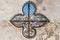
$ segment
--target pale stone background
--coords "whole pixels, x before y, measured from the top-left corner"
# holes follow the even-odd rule
[[[60,0],[0,0],[0,40],[60,40]],[[22,6],[28,1],[32,1],[36,4],[37,10],[36,14],[37,13],[40,13],[45,15],[51,22],[44,26],[44,27],[39,28],[35,29],[37,30],[37,33],[35,37],[31,39],[26,39],[28,38],[23,37],[22,33],[22,29],[21,28],[17,28],[10,23],[11,18],[15,15],[20,13],[23,14],[22,11]]]

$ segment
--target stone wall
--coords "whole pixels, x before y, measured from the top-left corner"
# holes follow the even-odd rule
[[[60,40],[60,0],[0,0],[0,40]],[[28,38],[23,37],[22,32],[22,28],[18,28],[14,26],[10,23],[11,18],[15,15],[18,14],[23,14],[22,11],[22,6],[28,1],[33,1],[36,5],[37,9],[36,13],[40,13],[45,15],[50,21],[51,22],[46,25],[40,28],[35,29],[37,30],[37,33],[35,37],[31,39],[26,39]]]

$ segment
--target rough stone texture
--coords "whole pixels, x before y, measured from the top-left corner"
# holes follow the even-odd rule
[[[60,22],[51,22],[44,26],[40,28],[35,29],[37,30],[37,33],[35,37],[31,39],[26,39],[28,38],[23,37],[22,32],[22,28],[17,28],[14,26],[8,21],[2,21],[4,22],[0,22],[0,40],[60,40]]]
[[[60,40],[60,0],[0,0],[0,40]],[[22,32],[22,28],[17,28],[10,23],[10,19],[15,15],[19,13],[23,14],[22,11],[22,7],[24,4],[25,3],[28,1],[32,1],[36,4],[37,8],[37,12],[35,13],[40,13],[45,15],[51,22],[44,26],[44,27],[39,28],[35,29],[37,30],[37,33],[35,37],[31,39],[26,39],[28,38],[23,37]]]

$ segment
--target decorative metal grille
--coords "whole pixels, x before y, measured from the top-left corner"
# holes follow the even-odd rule
[[[34,28],[38,28],[42,26],[43,26],[49,22],[49,20],[43,15],[39,13],[35,13],[37,9],[36,8],[35,4],[33,2],[29,1],[28,2],[24,4],[23,9],[22,7],[23,14],[16,14],[10,21],[13,25],[19,28],[23,28],[23,29],[22,33],[24,37],[29,38],[31,38],[35,36],[36,34],[36,29]]]

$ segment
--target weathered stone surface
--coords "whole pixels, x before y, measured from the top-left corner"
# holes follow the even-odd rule
[[[60,40],[60,0],[0,0],[0,40]],[[37,33],[35,37],[31,39],[26,39],[28,38],[23,37],[22,32],[22,28],[17,28],[10,23],[10,19],[15,15],[19,13],[23,14],[22,11],[22,7],[24,4],[25,3],[28,1],[32,1],[36,4],[37,8],[37,12],[35,13],[40,13],[45,15],[51,22],[44,26],[40,28],[35,29],[37,30]]]
[[[46,25],[40,28],[35,29],[37,30],[37,33],[35,37],[31,39],[26,39],[28,38],[23,37],[22,32],[22,28],[17,28],[14,26],[8,21],[2,21],[4,22],[0,22],[0,40],[59,40],[60,38],[60,23],[56,22],[53,22],[49,23]]]

